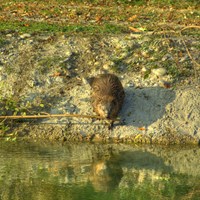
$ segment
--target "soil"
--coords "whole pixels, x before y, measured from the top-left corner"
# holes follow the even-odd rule
[[[182,52],[179,63],[185,70],[192,71],[189,76],[176,76],[170,72],[170,68],[162,65],[167,59],[169,62],[173,55],[161,52],[162,46],[154,45],[154,49],[144,49],[148,42],[156,40],[147,34],[143,35],[137,34],[107,35],[108,36],[96,35],[78,35],[72,36],[60,34],[51,34],[47,33],[39,34],[21,34],[14,32],[3,32],[4,41],[1,45],[0,70],[0,77],[1,83],[0,88],[1,94],[1,98],[7,99],[11,98],[15,100],[20,109],[25,111],[27,115],[48,113],[53,114],[70,113],[74,113],[86,115],[94,115],[90,101],[90,94],[91,90],[89,85],[87,79],[100,73],[113,73],[117,75],[124,86],[126,97],[121,113],[119,114],[120,122],[116,122],[113,129],[109,130],[105,120],[97,120],[77,118],[53,118],[34,120],[14,121],[13,126],[8,133],[13,132],[21,138],[31,140],[44,140],[106,142],[149,143],[169,144],[190,143],[198,144],[200,137],[200,88],[198,70],[194,74],[194,68],[185,69],[187,65],[191,66],[186,50]],[[188,38],[186,42],[190,43],[200,42],[194,37]],[[196,49],[192,49],[194,58],[198,61],[199,53]],[[149,63],[157,66],[148,68]],[[175,43],[180,39],[175,38]],[[153,58],[156,62],[151,62]],[[159,59],[155,59],[156,55]]]

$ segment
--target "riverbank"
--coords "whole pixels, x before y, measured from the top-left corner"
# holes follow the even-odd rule
[[[15,34],[5,34],[6,42],[2,47],[1,74],[1,89],[2,99],[7,99],[7,104],[12,104],[13,113],[29,114],[46,113],[54,114],[69,113],[73,113],[90,115],[94,115],[90,102],[90,87],[86,80],[90,77],[102,72],[102,70],[117,74],[121,81],[125,90],[126,96],[123,108],[120,114],[121,121],[125,123],[115,125],[113,130],[108,130],[107,125],[103,121],[75,118],[52,118],[40,120],[34,120],[22,122],[13,121],[14,125],[11,132],[16,131],[16,134],[26,138],[75,141],[79,140],[96,141],[111,141],[118,142],[122,141],[148,143],[198,143],[200,135],[200,109],[200,89],[198,80],[190,77],[181,78],[180,80],[173,78],[161,64],[165,62],[164,58],[171,60],[172,56],[164,54],[160,61],[156,59],[153,64],[157,65],[157,69],[151,69],[147,77],[145,73],[148,69],[144,64],[151,60],[151,56],[147,57],[143,55],[139,56],[137,54],[142,52],[142,48],[151,37],[143,36],[127,35],[94,37],[64,36],[40,35],[34,36],[26,34],[19,35]],[[11,114],[10,110],[1,109],[5,114]],[[156,70],[165,71],[161,74],[156,74]],[[115,61],[120,58],[120,62]],[[186,64],[182,62],[183,67]]]
[[[148,13],[138,13],[134,17],[133,12],[139,9],[123,4],[126,12],[117,19],[112,18],[117,15],[113,13],[110,19],[96,18],[95,27],[92,16],[87,21],[87,29],[77,28],[64,30],[63,28],[66,22],[56,24],[57,15],[45,14],[52,17],[46,17],[41,12],[43,7],[38,6],[33,16],[25,15],[30,6],[37,6],[33,3],[20,2],[23,12],[18,12],[13,16],[14,4],[9,4],[5,2],[0,13],[5,17],[1,27],[0,46],[1,55],[0,60],[0,115],[33,115],[70,113],[88,115],[94,115],[90,102],[90,88],[87,79],[98,74],[107,72],[116,74],[122,82],[126,95],[124,104],[120,115],[121,123],[116,122],[113,130],[109,130],[105,121],[79,118],[57,118],[22,120],[1,120],[0,127],[0,136],[17,139],[21,138],[31,140],[113,142],[175,144],[183,144],[187,143],[198,144],[200,137],[200,91],[199,68],[200,59],[199,48],[200,44],[198,23],[199,13],[197,7],[193,6],[181,10],[181,13],[188,13],[188,8],[191,12],[183,20],[186,26],[177,22],[178,12],[173,12],[179,8],[172,7],[168,9],[174,17],[172,25],[170,21],[155,28],[158,18],[154,18],[158,13],[162,14],[164,7],[158,9],[148,8]],[[65,5],[77,18],[78,22],[85,26],[82,20],[86,13],[81,10],[77,15],[74,5]],[[108,11],[104,6],[102,10],[97,8],[96,13],[102,14]],[[52,25],[39,26],[31,23],[41,23],[41,20]],[[152,19],[152,23],[148,23],[143,18],[147,15]],[[65,13],[58,13],[61,19],[65,19]],[[169,20],[168,16],[163,15],[163,20]],[[104,21],[111,23],[106,27]],[[78,24],[73,20],[73,26]],[[120,27],[116,28],[116,21]],[[153,12],[152,16],[147,14]]]

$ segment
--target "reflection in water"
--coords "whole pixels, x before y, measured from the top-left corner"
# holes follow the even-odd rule
[[[119,163],[111,161],[102,161],[104,160],[96,162],[92,166],[91,175],[89,179],[91,182],[96,191],[110,191],[116,187],[117,187],[122,177],[123,172],[121,167],[119,164]]]
[[[199,158],[200,154],[200,150],[198,147],[178,148],[167,148],[151,146],[143,146],[139,147],[135,146],[114,144],[72,144],[63,146],[59,145],[23,143],[18,143],[0,142],[0,200],[19,199],[36,199],[41,200],[46,199],[50,200],[61,199],[88,199],[149,199],[198,199],[200,195],[200,183],[199,179],[200,175],[200,162]]]

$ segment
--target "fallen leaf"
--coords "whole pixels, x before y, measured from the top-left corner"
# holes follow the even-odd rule
[[[136,139],[142,136],[140,135],[142,134],[139,134],[133,139]]]
[[[164,82],[163,85],[165,88],[171,88],[171,83],[167,82]]]
[[[147,29],[143,27],[139,27],[138,30],[142,31],[146,31]]]
[[[133,27],[129,27],[130,30],[134,32],[142,32],[138,29]]]
[[[102,21],[102,16],[97,16],[96,15],[95,20],[97,23]]]
[[[134,20],[137,18],[137,15],[135,15],[131,16],[129,19],[128,17],[128,21],[132,22]]]
[[[25,27],[29,27],[31,25],[29,24],[24,24]]]
[[[53,74],[49,76],[53,77],[57,77],[62,75],[61,74],[60,72],[56,72]]]
[[[181,57],[183,57],[183,53],[182,52],[178,52],[178,56]]]

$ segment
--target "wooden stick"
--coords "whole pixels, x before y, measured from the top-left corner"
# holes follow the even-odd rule
[[[7,116],[0,116],[0,119],[32,119],[47,118],[51,118],[58,117],[56,118],[63,117],[71,117],[86,118],[104,119],[112,121],[121,121],[118,119],[107,119],[100,116],[91,116],[87,115],[75,114],[70,114],[64,113],[66,114],[54,114],[38,115],[19,115],[13,116],[15,115]]]
[[[192,25],[190,26],[188,26],[181,29],[181,33],[183,30],[194,28],[196,28],[200,29],[200,26]]]

